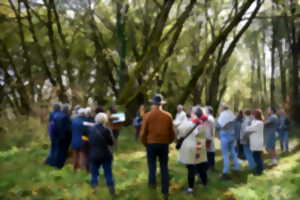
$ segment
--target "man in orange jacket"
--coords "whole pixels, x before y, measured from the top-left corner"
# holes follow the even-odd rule
[[[175,134],[172,121],[173,121],[171,114],[165,111],[163,111],[162,106],[165,102],[161,94],[156,94],[151,101],[152,105],[151,111],[145,115],[142,126],[141,131],[141,142],[146,146],[147,154],[148,168],[149,172],[148,181],[150,187],[155,189],[156,185],[156,162],[157,158],[159,158],[161,174],[162,190],[163,195],[165,200],[169,199],[168,198],[169,192],[169,185],[168,162],[169,144],[174,140]]]

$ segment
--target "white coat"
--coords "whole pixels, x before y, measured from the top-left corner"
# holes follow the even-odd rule
[[[262,121],[258,120],[253,120],[250,126],[247,126],[245,131],[250,134],[249,138],[250,142],[250,149],[253,151],[263,151],[264,147],[264,124]]]
[[[178,161],[184,164],[197,164],[208,161],[207,160],[206,150],[205,143],[205,128],[203,125],[199,125],[198,127],[194,129],[192,133],[185,139],[179,151]],[[180,124],[177,128],[177,138],[180,138],[185,136],[195,127],[195,123],[189,120],[186,120]]]

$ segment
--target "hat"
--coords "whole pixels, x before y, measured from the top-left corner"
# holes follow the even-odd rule
[[[160,94],[155,94],[155,95],[150,101],[150,103],[157,105],[167,104],[165,103],[167,102],[163,100],[163,96]]]

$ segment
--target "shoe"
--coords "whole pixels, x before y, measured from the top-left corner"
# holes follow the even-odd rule
[[[230,180],[232,178],[227,174],[223,174],[225,173],[221,174],[220,179],[225,180]]]
[[[187,194],[192,194],[194,192],[192,188],[188,188],[182,191]]]
[[[169,198],[169,194],[163,194],[163,200],[168,200]]]
[[[115,188],[116,187],[112,186],[107,187],[109,188],[109,191],[112,197],[115,197],[116,195]]]
[[[155,184],[148,184],[148,186],[150,189],[155,190],[157,185]]]

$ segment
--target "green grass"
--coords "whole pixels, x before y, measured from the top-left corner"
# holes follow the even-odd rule
[[[48,152],[49,145],[45,126],[35,119],[30,118],[29,120],[23,119],[17,121],[5,121],[5,131],[0,138],[0,199],[3,200],[49,200],[104,200],[111,199],[103,179],[103,171],[101,171],[100,184],[96,189],[92,189],[88,183],[90,177],[86,172],[82,171],[74,173],[70,162],[61,170],[56,170],[43,164]],[[177,154],[173,144],[171,147],[169,169],[170,167],[171,182],[170,191],[171,195],[170,199],[179,200],[194,200],[198,199],[207,200],[225,199],[260,200],[288,199],[295,200],[300,199],[300,154],[297,138],[292,141],[293,151],[287,154],[281,154],[280,163],[278,167],[266,171],[264,175],[260,177],[256,177],[247,172],[245,167],[246,163],[243,163],[243,174],[239,177],[235,177],[229,181],[222,181],[218,178],[220,173],[209,173],[209,184],[206,189],[201,185],[196,185],[196,191],[194,195],[186,195],[181,192],[186,186],[186,168],[181,164],[176,162]],[[147,172],[146,157],[144,147],[140,144],[136,143],[134,139],[134,130],[131,128],[122,129],[118,149],[116,153],[113,167],[113,171],[116,183],[116,188],[118,195],[116,199],[123,200],[151,200],[162,199],[158,187],[157,191],[148,190],[147,185]],[[222,163],[219,151],[217,153],[217,167],[220,171],[222,167]]]

